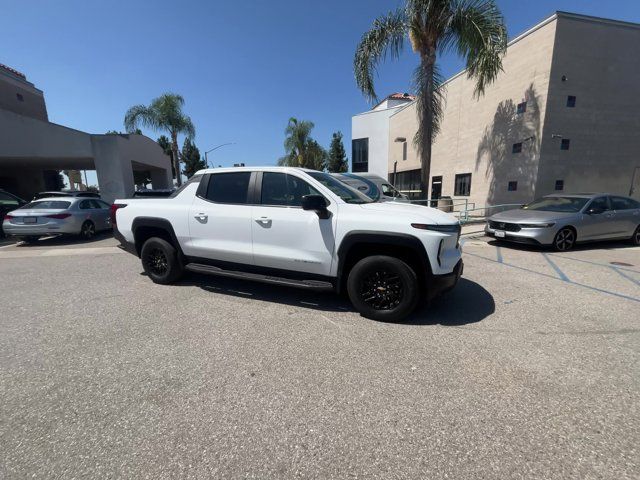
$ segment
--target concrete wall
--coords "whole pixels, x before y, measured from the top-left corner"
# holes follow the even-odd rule
[[[44,97],[42,91],[34,87],[31,83],[12,73],[0,66],[0,109],[6,110],[42,120],[48,119]],[[19,94],[23,100],[18,99]]]
[[[479,206],[502,203],[516,203],[530,200],[534,194],[538,165],[541,133],[544,121],[556,22],[552,19],[511,41],[503,61],[504,70],[492,85],[488,86],[484,96],[477,99],[473,96],[475,83],[463,72],[446,82],[446,103],[441,129],[433,144],[431,176],[443,176],[442,195],[463,199],[454,195],[455,174],[472,173],[471,195],[465,198]],[[420,169],[420,162],[413,140],[417,127],[416,104],[412,103],[390,117],[389,139],[406,136],[408,143],[407,160],[402,160],[402,144],[389,142],[389,172],[393,172],[393,161],[398,160],[397,172]],[[527,102],[527,111],[521,115],[516,113],[517,104]],[[522,153],[512,154],[512,145],[523,141]],[[518,181],[518,190],[514,192],[507,191],[508,181]]]
[[[564,192],[603,191],[628,195],[634,170],[640,166],[640,56],[638,50],[640,43],[640,25],[565,15],[559,16],[543,139],[540,170],[535,194],[542,195],[554,192],[555,180],[564,180]],[[552,138],[554,134],[570,140],[570,150],[560,150],[560,138]],[[576,96],[576,107],[566,107],[568,95]]]

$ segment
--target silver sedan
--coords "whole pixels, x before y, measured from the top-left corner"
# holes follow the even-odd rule
[[[605,194],[589,194],[587,195],[548,195],[518,209],[497,213],[488,219],[485,229],[485,234],[501,240],[539,245],[552,246],[555,250],[562,251],[571,249],[576,243],[615,239],[631,240],[634,245],[640,245],[640,202],[628,197]]]
[[[97,231],[111,229],[110,216],[110,205],[102,200],[93,198],[63,197],[37,199],[6,214],[3,221],[3,228],[6,235],[19,237],[28,242],[36,240],[42,236],[47,235],[74,234],[88,240],[94,236]]]

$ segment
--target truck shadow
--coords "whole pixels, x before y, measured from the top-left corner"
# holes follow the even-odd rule
[[[549,246],[527,244],[512,242],[507,242],[493,239],[486,242],[490,245],[497,247],[504,247],[509,249],[525,251],[545,252],[554,253],[568,253],[580,251],[593,250],[629,249],[636,248],[630,241],[620,240],[608,240],[576,244],[571,250],[564,252],[556,252]]]
[[[254,282],[191,273],[175,285],[196,286],[209,292],[237,297],[305,308],[326,312],[348,312],[357,313],[346,297],[329,292],[316,292],[281,286],[276,286]],[[495,312],[495,303],[491,294],[480,285],[463,277],[452,291],[439,297],[426,305],[422,305],[418,310],[399,325],[428,325],[459,326],[478,322]]]

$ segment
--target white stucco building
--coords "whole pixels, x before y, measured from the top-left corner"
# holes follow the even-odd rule
[[[25,199],[31,199],[36,192],[55,189],[59,170],[96,170],[101,197],[107,201],[129,196],[134,192],[134,170],[148,172],[154,188],[169,188],[172,184],[172,178],[170,160],[157,143],[144,135],[90,134],[49,122],[43,92],[30,83],[24,74],[0,64],[0,187]]]
[[[388,96],[369,111],[361,113],[352,117],[352,169],[353,173],[364,172],[372,173],[387,179],[387,173],[389,158],[389,119],[398,109],[414,100],[414,96],[404,93],[395,93]]]

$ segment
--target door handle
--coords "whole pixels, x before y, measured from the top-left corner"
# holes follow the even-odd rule
[[[272,221],[273,220],[267,217],[261,217],[257,219],[256,218],[256,222],[260,224],[260,225],[264,227],[268,227],[271,225]]]
[[[209,216],[204,213],[200,213],[196,215],[195,214],[194,218],[199,221],[203,223],[204,223],[207,221],[208,217]]]

